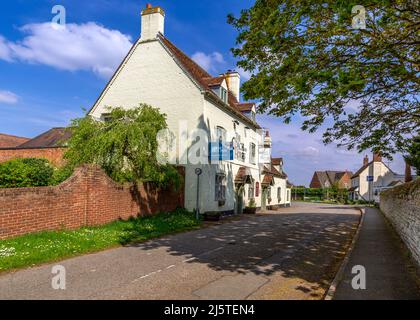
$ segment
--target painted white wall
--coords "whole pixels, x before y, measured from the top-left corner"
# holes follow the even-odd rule
[[[365,200],[370,201],[375,200],[377,197],[374,196],[375,189],[381,189],[385,188],[393,181],[398,179],[398,175],[395,175],[384,163],[380,162],[373,162],[357,177],[352,179],[352,186],[354,187],[359,186],[359,193]],[[367,180],[367,176],[373,176],[374,178],[371,187],[371,191],[369,188],[369,183]]]

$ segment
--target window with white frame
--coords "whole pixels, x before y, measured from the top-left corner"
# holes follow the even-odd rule
[[[226,199],[226,186],[225,181],[226,175],[223,173],[216,173],[215,178],[215,201],[225,201]]]
[[[251,182],[251,184],[249,184],[248,191],[248,199],[253,199],[255,198],[254,183],[255,182]]]
[[[281,187],[278,187],[277,190],[277,198],[280,202],[281,200]]]
[[[220,88],[220,96],[223,101],[223,102],[227,103],[228,99],[227,90],[225,88],[221,87]]]
[[[218,142],[225,142],[226,140],[226,129],[222,128],[224,127],[218,126],[216,128],[216,138]]]
[[[256,146],[255,144],[251,142],[250,145],[250,162],[251,164],[255,164],[256,162]]]

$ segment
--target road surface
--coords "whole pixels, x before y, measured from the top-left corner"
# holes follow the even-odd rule
[[[359,222],[360,212],[353,208],[335,205],[294,203],[292,207],[250,216],[242,216],[236,220],[201,229],[130,246],[113,249],[69,259],[64,261],[0,275],[0,299],[321,299],[334,277]],[[66,290],[52,289],[52,267],[61,264],[66,270]]]

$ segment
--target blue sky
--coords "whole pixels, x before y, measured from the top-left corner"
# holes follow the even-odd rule
[[[0,132],[21,136],[32,137],[53,127],[67,125],[70,119],[84,115],[83,108],[89,109],[98,96],[115,68],[140,33],[140,12],[149,1],[127,0],[54,1],[42,0],[16,0],[1,2],[0,19]],[[241,8],[250,7],[254,1],[246,0],[195,1],[189,0],[160,0],[151,3],[163,7],[166,11],[165,34],[168,38],[210,72],[215,75],[230,69],[235,69],[235,60],[229,51],[235,45],[236,31],[225,22],[228,13],[238,14]],[[286,125],[276,118],[260,115],[258,119],[262,126],[270,129],[274,144],[273,151],[275,156],[284,156],[285,168],[292,183],[308,185],[314,170],[357,170],[362,162],[363,155],[339,149],[334,145],[324,146],[321,140],[321,132],[310,134],[299,131],[300,120],[297,116],[292,124]],[[57,4],[65,6],[67,29],[54,31],[47,27],[54,15],[50,10]],[[394,171],[403,172],[401,157],[397,156],[390,165]],[[241,71],[243,81],[249,76]]]

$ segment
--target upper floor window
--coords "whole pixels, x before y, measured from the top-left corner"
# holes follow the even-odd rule
[[[227,103],[228,99],[228,97],[227,90],[225,88],[221,87],[220,88],[220,97],[223,101],[223,102]]]
[[[256,162],[256,145],[254,143],[250,143],[250,162],[251,164],[255,164]]]
[[[278,187],[277,190],[277,198],[280,202],[281,200],[281,187]]]
[[[223,127],[217,126],[216,129],[216,137],[217,141],[221,142],[225,142],[226,140],[226,131]]]
[[[251,111],[251,119],[254,121],[256,121],[256,113],[253,111]]]

